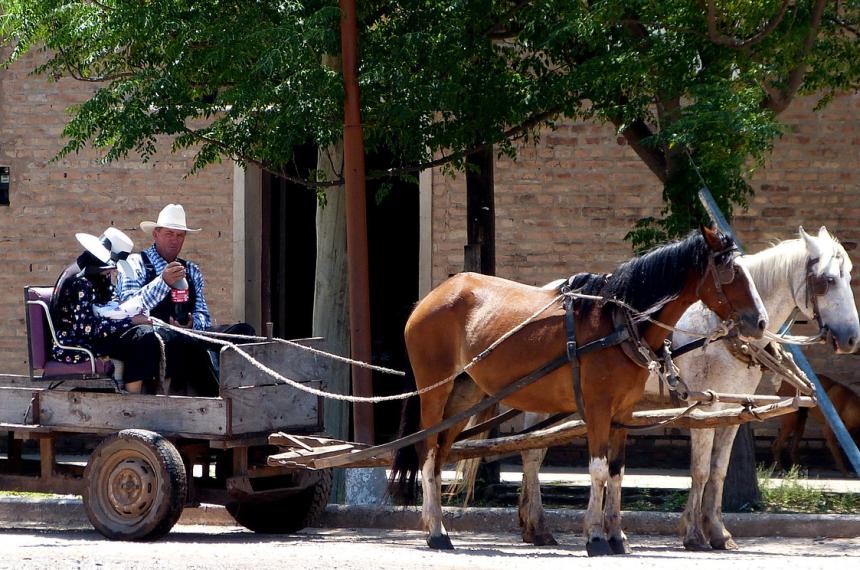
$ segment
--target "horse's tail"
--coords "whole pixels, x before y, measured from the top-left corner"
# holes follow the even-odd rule
[[[417,446],[413,444],[396,450],[387,487],[387,495],[395,505],[405,505],[416,504],[418,495],[417,476],[420,467]],[[407,399],[404,403],[400,426],[398,432],[398,438],[417,432],[420,426],[420,399],[417,395]]]
[[[482,459],[480,456],[475,458],[465,459],[458,461],[455,467],[455,478],[453,483],[448,486],[446,493],[449,497],[454,497],[463,493],[463,507],[468,506],[470,502],[474,497],[475,484],[478,472]],[[496,415],[498,410],[498,405],[494,405],[487,409],[472,417],[467,425],[467,429],[488,420]],[[479,437],[486,438],[489,432],[483,432]]]

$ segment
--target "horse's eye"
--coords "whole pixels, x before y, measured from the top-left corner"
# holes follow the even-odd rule
[[[827,276],[826,278],[826,282],[830,285],[831,285],[835,284],[836,280],[836,278],[832,276]]]

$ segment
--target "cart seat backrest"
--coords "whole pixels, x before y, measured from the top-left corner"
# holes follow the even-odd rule
[[[50,350],[52,343],[43,306],[36,304],[27,304],[31,362],[33,369],[43,369],[51,354]],[[53,290],[51,287],[28,287],[27,292],[27,300],[32,301],[41,300],[49,307]]]
[[[26,288],[26,301],[43,301],[46,307],[36,303],[26,303],[31,376],[34,370],[43,370],[42,378],[50,378],[72,376],[83,376],[92,377],[92,366],[88,361],[75,364],[68,364],[54,360],[52,356],[53,340],[48,322],[49,316],[45,308],[50,306],[53,291],[52,287],[31,287]],[[95,371],[98,376],[111,376],[114,371],[114,364],[109,360],[98,358],[95,362]]]

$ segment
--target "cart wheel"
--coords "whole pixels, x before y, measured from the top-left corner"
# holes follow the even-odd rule
[[[326,508],[332,487],[332,474],[330,469],[317,471],[319,478],[315,484],[295,494],[281,499],[264,502],[250,502],[232,503],[225,505],[228,511],[240,525],[256,533],[295,533],[313,524]]]
[[[94,451],[84,471],[85,486],[83,500],[87,515],[93,526],[107,538],[125,540],[155,540],[168,533],[180,517],[186,497],[187,487],[186,473],[180,454],[172,444],[157,433],[144,430],[124,430],[103,440]]]

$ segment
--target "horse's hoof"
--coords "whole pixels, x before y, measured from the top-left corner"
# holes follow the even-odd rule
[[[707,542],[695,540],[686,540],[682,543],[685,549],[691,551],[707,551],[711,550],[711,546]]]
[[[453,550],[454,548],[447,534],[443,534],[436,536],[432,536],[432,535],[427,538],[427,544],[430,548],[440,550]]]
[[[588,557],[603,556],[608,556],[613,554],[613,552],[607,541],[601,538],[597,538],[586,541],[586,549]]]
[[[624,539],[615,537],[611,537],[608,542],[609,546],[611,550],[613,555],[624,555],[629,554],[632,552],[629,546],[628,540],[626,538]]]
[[[718,550],[737,550],[738,546],[732,538],[728,537],[723,539],[717,540],[711,540],[710,545],[713,549]]]
[[[530,541],[536,546],[555,546],[559,544],[551,533],[546,533],[542,534],[535,535],[533,541]]]

